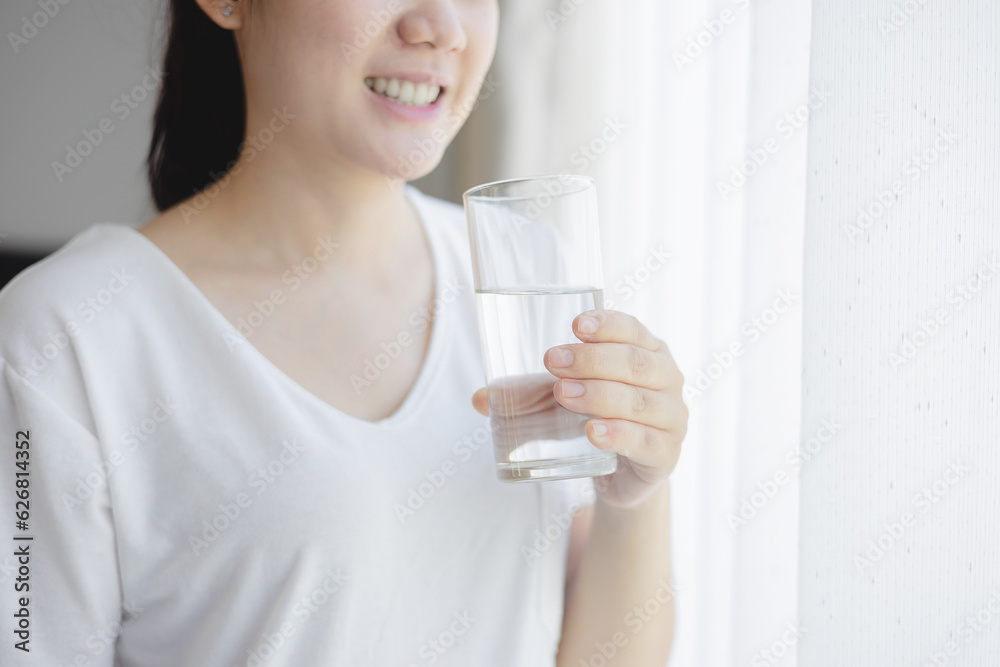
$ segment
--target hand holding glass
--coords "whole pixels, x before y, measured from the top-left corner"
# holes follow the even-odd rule
[[[584,432],[586,421],[597,416],[570,411],[557,402],[552,391],[557,378],[544,367],[544,353],[553,346],[581,342],[572,332],[572,320],[582,312],[603,308],[603,284],[595,182],[584,176],[551,176],[501,181],[478,186],[462,194],[469,227],[480,334],[498,478],[503,481],[551,480],[610,474],[617,469],[617,453],[593,447]]]

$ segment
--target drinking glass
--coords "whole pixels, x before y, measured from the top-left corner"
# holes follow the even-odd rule
[[[480,185],[464,192],[463,199],[469,230],[481,346],[485,371],[497,475],[501,481],[551,480],[610,474],[617,469],[617,453],[593,447],[584,431],[586,421],[596,416],[567,410],[557,402],[552,391],[557,378],[544,367],[543,358],[547,349],[556,345],[581,342],[572,331],[572,320],[583,311],[603,308],[603,283],[595,181],[585,176],[558,175],[505,180]]]

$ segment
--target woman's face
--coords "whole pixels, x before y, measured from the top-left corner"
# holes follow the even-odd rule
[[[345,166],[359,166],[389,177],[416,179],[432,170],[470,112],[494,55],[498,26],[498,0],[255,0],[232,14],[247,86],[249,133],[269,124],[276,111],[296,116],[281,130],[281,141],[320,165],[332,159]],[[224,25],[226,17],[216,17]]]

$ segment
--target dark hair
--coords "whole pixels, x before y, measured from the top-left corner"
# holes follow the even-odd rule
[[[155,113],[152,140],[147,158],[148,176],[154,201],[158,210],[163,211],[203,190],[222,176],[232,161],[238,158],[246,127],[246,101],[241,67],[233,32],[220,27],[211,20],[194,0],[171,0],[169,33],[163,66],[163,81]]]

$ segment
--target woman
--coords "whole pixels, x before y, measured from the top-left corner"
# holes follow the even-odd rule
[[[0,295],[4,383],[0,383],[0,417],[9,435],[17,431],[1,483],[8,503],[20,498],[16,597],[6,583],[2,617],[15,624],[0,650],[3,665],[249,666],[254,665],[664,665],[672,638],[668,480],[687,426],[680,375],[665,345],[629,315],[605,309],[581,315],[572,322],[580,342],[547,351],[557,400],[571,410],[603,416],[587,423],[592,443],[619,452],[619,472],[602,478],[507,485],[495,480],[486,414],[466,230],[461,207],[426,196],[404,181],[430,172],[465,119],[493,57],[499,20],[495,0],[175,0],[150,160],[152,192],[162,215],[141,227],[94,224],[53,255],[19,275]]]

